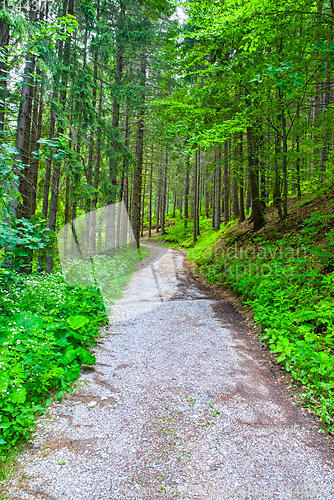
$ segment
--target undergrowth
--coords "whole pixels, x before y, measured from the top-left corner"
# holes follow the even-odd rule
[[[168,229],[167,233],[159,236],[157,238],[171,243],[171,247],[190,248],[194,246],[193,235],[193,220],[188,220],[186,226],[184,220],[177,217],[175,223],[175,225]],[[199,228],[200,234],[196,247],[200,253],[203,247],[204,248],[225,233],[229,228],[234,226],[238,222],[232,221],[222,228],[218,233],[213,230],[212,225],[212,220],[200,215],[199,220]]]

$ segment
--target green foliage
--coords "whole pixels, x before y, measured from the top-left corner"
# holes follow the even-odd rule
[[[192,250],[189,251],[189,257],[199,263],[205,254],[206,250],[211,249],[213,245],[217,245],[223,236],[227,233],[229,229],[235,226],[238,222],[238,220],[234,220],[227,223],[228,224],[223,224],[220,230],[216,232],[210,227],[202,236]],[[207,218],[207,225],[210,223],[212,226],[212,221]]]
[[[61,274],[24,276],[12,273],[11,287],[0,291],[0,350],[1,354],[0,371],[0,457],[5,457],[11,447],[27,437],[34,426],[35,418],[51,401],[50,397],[61,398],[65,390],[70,391],[71,385],[79,375],[81,364],[93,365],[96,360],[87,348],[92,347],[100,326],[106,320],[104,307],[99,290],[94,287],[73,287],[66,283]]]
[[[159,239],[172,243],[172,246],[179,246],[183,248],[189,248],[194,245],[193,240],[193,220],[189,220],[186,227],[183,219],[177,218],[175,221],[175,225],[170,228],[166,234],[159,236]],[[212,223],[211,219],[201,216],[199,218],[199,227],[200,233],[206,232],[211,229]],[[201,239],[201,237],[198,238]]]
[[[18,180],[18,174],[23,165],[14,158],[17,153],[17,149],[3,142],[0,145],[0,217],[2,217],[9,214],[9,202],[18,196],[17,190],[16,188]]]
[[[34,30],[30,25],[30,30],[26,30],[22,32],[24,43],[11,46],[8,61],[8,67],[13,68],[17,63],[22,61],[27,54],[39,54],[43,42],[48,43],[50,48],[55,48],[57,40],[66,40],[67,36],[73,32],[79,25],[73,15],[67,14],[66,16],[58,17],[53,22],[39,21]]]
[[[51,232],[46,226],[44,220],[38,220],[35,222],[24,218],[20,219],[16,219],[12,218],[10,227],[6,222],[0,222],[0,249],[7,249],[2,262],[1,263],[1,267],[18,271],[25,267],[25,258],[31,256],[30,251],[45,248],[53,242],[53,236]]]

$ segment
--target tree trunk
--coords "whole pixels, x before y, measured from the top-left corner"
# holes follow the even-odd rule
[[[288,211],[287,209],[288,195],[288,191],[287,168],[287,139],[286,122],[286,118],[284,110],[282,110],[281,118],[282,122],[282,142],[283,150],[282,163],[283,185],[283,219],[287,216]]]
[[[246,210],[249,211],[251,207],[251,192],[249,182],[249,170],[248,165],[246,171],[246,175],[247,183],[246,181],[247,186],[246,201]]]
[[[209,196],[209,190],[208,186],[210,177],[210,175],[207,168],[205,170],[205,210],[206,218],[209,218],[209,207],[210,203]]]
[[[144,224],[145,206],[145,200],[146,188],[147,170],[147,159],[146,161],[144,177],[143,193],[142,200],[142,208],[141,227],[141,237],[143,237],[144,229]]]
[[[141,65],[140,69],[141,75],[141,86],[145,89],[141,92],[141,108],[138,114],[138,123],[136,143],[136,157],[137,163],[134,172],[133,202],[132,215],[132,225],[138,249],[139,248],[140,242],[140,216],[141,212],[140,208],[141,200],[142,174],[143,162],[144,140],[144,128],[145,106],[145,97],[146,69],[146,55],[141,56]]]
[[[7,95],[7,80],[8,76],[7,71],[7,50],[6,48],[9,44],[9,27],[7,19],[3,16],[0,20],[0,47],[2,50],[2,57],[0,63],[0,132],[3,132],[4,128],[5,114],[5,103]]]
[[[51,194],[49,218],[49,228],[54,234],[56,230],[57,210],[59,189],[60,171],[61,166],[60,161],[56,161],[54,166],[51,185]],[[60,94],[60,102],[62,113],[58,126],[58,135],[62,135],[65,130],[65,116],[64,118],[66,104],[68,73],[65,69],[62,75],[62,90]],[[69,35],[65,41],[63,63],[66,69],[68,67],[70,59],[71,45],[71,36]],[[53,259],[54,249],[51,248],[46,258],[46,266],[45,270],[47,273],[51,273],[53,266]],[[68,7],[68,14],[73,15],[74,13],[74,0],[69,0]]]
[[[102,129],[100,123],[102,116],[102,107],[103,85],[100,79],[100,87],[98,105],[98,118],[99,124],[96,130],[97,143],[96,144],[96,166],[94,172],[94,190],[95,190],[92,203],[95,210],[98,202],[98,189],[100,180],[101,160],[101,149],[102,133]],[[123,189],[124,191],[124,186]]]
[[[197,158],[197,176],[198,174],[197,183],[197,199],[196,220],[196,227],[197,235],[198,237],[200,233],[199,228],[199,216],[201,212],[201,198],[200,194],[201,178],[201,151],[199,147]]]
[[[89,134],[89,151],[88,158],[87,179],[87,183],[89,187],[93,187],[93,165],[94,149],[95,141],[94,142],[95,135],[95,131],[93,127],[92,127]],[[94,77],[93,81],[92,102],[92,106],[95,111],[97,103],[97,70],[98,54],[97,49],[94,55]],[[93,195],[89,194],[86,204],[86,210],[90,210],[92,207],[92,196]]]
[[[19,191],[23,201],[17,206],[17,217],[30,219],[32,212],[32,174],[30,164],[30,151],[31,127],[32,109],[34,90],[34,76],[36,60],[36,55],[28,54],[25,59],[24,78],[21,90],[21,98],[17,126],[16,142],[15,145],[18,150],[18,158],[21,160],[24,167],[20,175]],[[37,10],[30,9],[29,14],[29,22],[33,23],[37,18]]]
[[[230,182],[229,171],[228,150],[228,143],[229,142],[225,141],[224,146],[224,223],[225,223],[229,222],[230,218],[229,209],[229,202]]]
[[[323,138],[323,145],[321,149],[320,168],[320,182],[322,183],[326,176],[326,164],[328,160],[329,154],[329,149],[330,135],[327,130]],[[325,113],[329,106],[331,99],[331,79],[332,78],[328,77],[324,85],[323,103],[323,107],[322,112]]]
[[[189,206],[188,201],[190,186],[190,162],[189,157],[187,158],[186,167],[185,190],[184,199],[184,227],[187,228],[187,226],[189,215]]]
[[[152,205],[153,185],[153,174],[154,154],[154,147],[152,143],[151,148],[151,162],[150,177],[149,198],[149,206],[148,223],[149,221],[148,230],[148,235],[149,239],[151,237],[152,227]]]
[[[281,189],[280,174],[278,161],[278,157],[280,149],[280,139],[278,134],[276,131],[275,136],[275,180],[273,198],[275,208],[276,207],[279,217],[280,220],[283,220],[282,208]]]
[[[232,193],[233,199],[232,204],[233,218],[235,219],[239,218],[240,214],[239,206],[238,191],[238,182],[236,178],[234,178],[233,181],[233,189]]]
[[[35,214],[36,208],[37,188],[38,176],[39,160],[33,156],[33,153],[39,149],[39,141],[41,137],[42,120],[43,112],[43,85],[41,85],[39,96],[39,100],[37,97],[37,87],[36,90],[36,94],[34,104],[33,118],[32,122],[31,137],[30,151],[31,161],[31,180],[32,184],[31,197],[31,215]]]
[[[166,235],[165,230],[165,222],[166,208],[167,188],[167,179],[168,159],[168,150],[166,146],[165,163],[163,179],[163,189],[162,202],[161,223],[161,233]]]
[[[129,212],[130,208],[129,203],[129,183],[128,164],[126,159],[124,157],[123,164],[124,178],[123,193],[123,197],[126,210],[129,217],[130,217],[130,213]],[[128,103],[126,107],[125,129],[124,144],[127,150],[128,150],[130,144],[129,133],[129,108]],[[127,227],[126,230],[123,234],[127,233]],[[128,222],[128,220],[126,220],[126,225]],[[126,243],[125,240],[124,243]]]
[[[221,196],[221,167],[220,163],[221,159],[221,150],[215,153],[216,159],[219,162],[214,171],[214,206],[213,210],[214,218],[214,230],[217,231],[220,229],[220,225],[221,221],[220,218]]]
[[[296,173],[297,195],[299,199],[302,195],[301,188],[301,183],[300,166],[301,160],[299,156],[300,150],[300,138],[301,137],[297,136],[296,141],[296,150],[298,157],[297,155],[296,166]]]
[[[162,180],[162,172],[163,166],[162,168],[163,154],[163,148],[161,148],[160,160],[159,165],[159,172],[158,179],[157,192],[156,213],[156,233],[160,232],[159,231],[161,216],[161,205],[162,189],[162,185],[163,181]]]
[[[238,138],[236,132],[233,135],[233,141],[230,142],[231,146],[231,159],[233,158],[234,162],[233,163],[233,171],[232,194],[232,206],[233,218],[235,219],[239,218],[240,212],[239,208],[238,187],[238,175],[237,166],[238,156],[238,152],[239,146],[238,148],[237,142]]]
[[[52,169],[52,155],[46,159],[46,167],[44,185],[43,195],[42,214],[45,219],[47,219],[48,213],[49,196],[51,175]],[[52,102],[51,107],[50,123],[49,128],[49,139],[53,138],[55,133],[55,129],[56,117],[54,103],[58,97],[58,93],[55,87],[54,89],[51,101]]]
[[[252,219],[254,224],[254,228],[257,232],[264,224],[264,221],[259,193],[258,176],[258,164],[256,152],[256,147],[252,127],[248,127],[247,130],[248,154],[249,178],[249,182],[251,191],[252,201]]]
[[[115,75],[115,92],[113,102],[112,127],[111,149],[109,163],[109,179],[110,183],[109,190],[110,190],[108,203],[113,203],[115,200],[115,196],[116,176],[118,163],[119,147],[119,132],[120,110],[120,102],[119,91],[122,83],[123,67],[124,45],[123,35],[125,18],[125,9],[124,2],[120,0],[119,7],[120,5],[118,24],[116,34],[116,52]]]
[[[240,135],[239,151],[240,159],[240,189],[239,193],[240,197],[240,213],[239,222],[241,223],[245,220],[244,199],[244,173],[243,152],[243,132],[241,132]]]
[[[198,190],[197,186],[198,180],[198,153],[196,150],[195,157],[194,171],[193,182],[193,190],[194,194],[193,209],[193,242],[196,243],[197,241],[197,231],[198,209]]]

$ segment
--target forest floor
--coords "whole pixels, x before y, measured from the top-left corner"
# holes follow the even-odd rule
[[[96,346],[96,366],[83,369],[75,391],[65,397],[61,403],[54,402],[49,410],[40,420],[30,444],[20,455],[15,471],[3,486],[3,498],[17,499],[130,500],[173,499],[213,500],[280,499],[329,500],[334,498],[333,458],[330,438],[319,429],[319,421],[294,402],[288,390],[284,376],[231,301],[198,280],[189,269],[184,252],[151,245],[151,255],[141,262],[122,298],[114,304],[113,319]]]

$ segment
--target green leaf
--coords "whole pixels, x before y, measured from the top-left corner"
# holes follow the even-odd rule
[[[76,358],[76,354],[74,349],[72,345],[71,345],[67,347],[66,348],[62,355],[60,359],[62,364],[66,364],[65,365],[69,364]]]
[[[10,427],[11,423],[9,422],[1,422],[0,425],[0,429],[8,429],[6,428]]]
[[[21,389],[13,393],[9,396],[9,399],[14,403],[24,403],[26,399],[26,391],[25,389]]]
[[[28,422],[25,418],[21,416],[17,416],[16,418],[16,422],[24,427],[26,427]]]
[[[82,347],[78,347],[75,351],[76,353],[79,357],[82,363],[88,365],[94,365],[95,363],[95,356],[94,356],[87,350]]]
[[[84,326],[89,320],[87,317],[83,316],[72,316],[66,319],[71,328],[75,329],[75,330],[80,328]]]

